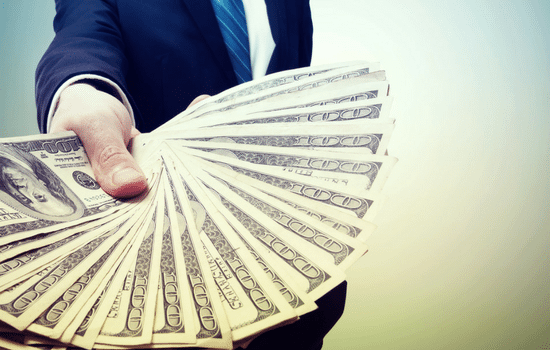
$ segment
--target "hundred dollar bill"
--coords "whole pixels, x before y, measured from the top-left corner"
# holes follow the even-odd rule
[[[305,68],[294,71],[282,72],[237,86],[211,98],[203,101],[176,116],[153,132],[169,129],[173,130],[176,125],[185,123],[192,119],[198,118],[212,113],[246,107],[267,100],[280,100],[284,96],[283,101],[290,94],[314,88],[368,74],[378,69],[378,64],[359,62],[344,68],[325,67],[315,68]],[[384,79],[378,75],[377,80]],[[282,103],[289,103],[287,99]]]
[[[206,126],[201,120],[206,119],[211,115],[222,113],[228,115],[235,113],[254,113],[258,112],[279,110],[285,108],[297,108],[304,105],[318,105],[335,98],[334,91],[341,91],[343,95],[339,95],[337,99],[342,99],[342,96],[354,95],[359,92],[374,91],[380,92],[387,91],[389,85],[385,78],[385,72],[381,71],[368,74],[364,69],[360,69],[355,73],[359,73],[358,76],[348,76],[347,73],[343,74],[339,74],[331,78],[323,79],[317,82],[313,82],[305,84],[301,87],[287,88],[283,91],[261,95],[256,95],[249,99],[241,102],[232,101],[224,106],[217,105],[208,110],[203,110],[197,113],[188,115],[185,121],[183,118],[179,123],[171,125],[171,131],[180,130],[186,130],[200,126]],[[154,131],[153,133],[161,133],[165,131]]]
[[[107,231],[113,226],[113,218],[109,217],[104,217],[100,219],[74,226],[70,228],[30,237],[23,240],[10,243],[1,247],[2,257],[0,260],[0,290],[4,289],[24,279],[35,271],[39,271],[44,266],[50,262],[68,254],[73,250],[81,246]],[[127,210],[136,207],[132,206],[128,206],[117,213],[118,218],[123,217]],[[33,248],[36,246],[40,248]]]
[[[192,160],[202,164],[206,172],[212,166],[226,173],[237,181],[243,181],[263,191],[267,188],[271,188],[275,187],[283,191],[291,193],[303,198],[311,199],[319,205],[331,208],[334,210],[354,215],[359,218],[364,220],[371,221],[379,205],[382,195],[361,189],[348,189],[333,185],[327,182],[320,180],[285,172],[277,172],[269,171],[256,165],[243,162],[238,166],[225,161],[222,166],[193,156]],[[182,153],[181,157],[186,156]]]
[[[110,230],[114,224],[112,217],[104,217],[99,219],[77,225],[70,228],[52,232],[52,233],[34,236],[2,246],[3,254],[1,260],[5,260],[0,265],[0,290],[3,290],[23,280],[35,272],[40,270],[46,265],[67,255],[76,249]],[[140,206],[139,200],[148,194],[144,193],[143,195],[135,199],[136,206],[125,206],[118,213],[117,218],[122,219],[123,215],[129,210]],[[20,251],[35,245],[35,240],[43,240],[50,241],[48,245],[38,241],[37,246],[42,247],[20,253]]]
[[[218,293],[226,312],[231,329],[233,341],[239,341],[264,330],[271,328],[286,321],[296,319],[296,314],[292,312],[289,303],[281,302],[277,305],[268,294],[266,290],[272,289],[272,295],[276,295],[277,292],[273,285],[266,288],[267,284],[262,287],[250,270],[251,264],[244,264],[241,257],[234,257],[231,261],[234,265],[228,265],[219,251],[224,248],[217,248],[211,240],[201,233],[204,250],[217,286]],[[244,250],[239,252],[241,256],[249,253]],[[287,311],[281,313],[281,308]],[[241,274],[236,276],[235,272]]]
[[[308,298],[305,294],[292,289],[296,286],[290,287],[289,284],[282,281],[276,273],[273,268],[270,269],[267,263],[256,256],[257,261],[261,261],[263,270],[280,290],[281,294],[294,309],[301,314],[308,312],[316,308],[316,306],[311,299]],[[199,222],[203,222],[201,215],[198,215],[195,221]],[[162,341],[155,341],[155,333],[153,333],[153,343],[157,344]],[[183,262],[176,264],[176,266],[184,266]],[[169,334],[164,333],[159,335],[159,339],[161,335],[165,336]],[[196,213],[200,211],[196,207],[194,211]],[[182,255],[175,255],[176,260]],[[159,310],[158,303],[157,301],[157,310]],[[188,307],[187,310],[192,309]]]
[[[72,132],[5,139],[0,140],[0,246],[35,235],[64,228],[109,214],[121,207],[125,202],[113,198],[101,190],[94,179],[92,170],[80,140]]]
[[[311,260],[306,252],[306,248],[302,247],[298,248],[286,240],[279,237],[280,226],[273,225],[269,222],[260,221],[246,212],[240,207],[223,196],[216,192],[219,201],[212,201],[239,235],[243,239],[256,251],[262,255],[272,254],[279,263],[286,268],[287,274],[299,284],[302,290],[315,300],[328,292],[344,280],[345,276],[341,270],[326,262]],[[208,195],[213,196],[209,191]]]
[[[64,229],[48,233],[38,235],[17,241],[0,246],[0,262],[5,261],[18,255],[44,246],[55,242],[79,232],[84,231],[79,228],[75,229]],[[6,268],[0,268],[2,271]]]
[[[304,243],[288,236],[282,237],[280,233],[285,229],[272,220],[262,215],[249,215],[250,205],[235,195],[225,196],[211,188],[207,193],[213,203],[243,240],[250,244],[258,252],[262,254],[271,254],[277,257],[281,266],[285,265],[287,272],[291,278],[299,282],[302,289],[315,300],[320,297],[343,281],[344,275],[341,269],[311,253],[312,250],[317,252],[315,247],[308,246]],[[194,159],[181,156],[180,160],[186,164],[194,164]],[[197,166],[193,166],[194,173],[200,173]]]
[[[307,67],[290,71],[285,71],[272,74],[239,85],[226,90],[218,94],[189,107],[161,126],[156,130],[169,129],[173,123],[177,123],[189,115],[197,113],[198,110],[203,110],[215,104],[219,104],[225,102],[241,97],[252,95],[263,91],[300,80],[304,80],[312,77],[316,75],[326,73],[332,70],[346,66],[341,64],[334,64],[336,65],[325,66],[314,69]],[[379,64],[375,63],[371,64],[377,69],[372,68],[373,71],[378,69]]]
[[[40,248],[27,252],[21,254],[5,261],[0,264],[0,290],[4,290],[27,278],[55,261],[68,255],[73,251],[81,247],[99,236],[103,235],[106,231],[100,227],[82,231],[68,237],[45,247]]]
[[[253,216],[257,220],[263,223],[272,222],[270,227],[275,228],[277,223],[283,228],[277,231],[278,235],[296,246],[304,247],[303,251],[308,253],[308,257],[315,261],[319,259],[330,262],[344,271],[367,251],[367,246],[360,241],[352,238],[338,231],[320,223],[303,213],[298,212],[293,208],[243,183],[235,181],[221,173],[216,174],[230,181],[225,181],[220,178],[209,176],[202,172],[197,176],[211,189],[229,199],[249,215]]]
[[[184,185],[190,205],[198,215],[202,217],[202,224],[199,228],[200,234],[213,276],[218,288],[219,294],[231,327],[233,340],[237,341],[286,321],[297,318],[294,311],[261,269],[229,225],[210,202],[200,187],[180,163],[177,172]]]
[[[272,255],[262,255],[258,252],[249,244],[246,241],[242,240],[243,243],[266,274],[288,303],[294,310],[297,315],[300,316],[316,309],[317,307],[313,299],[308,296],[306,292],[300,289],[298,284],[291,278],[289,278],[284,269],[279,266],[277,260],[273,259]]]
[[[361,112],[362,117],[349,119],[350,111],[346,109],[354,105],[369,104],[375,100],[392,98],[388,97],[389,84],[386,80],[354,85],[338,83],[343,86],[331,86],[334,90],[318,91],[311,95],[304,92],[295,95],[293,99],[286,98],[282,101],[273,101],[273,103],[260,103],[230,110],[226,110],[193,119],[185,123],[185,129],[195,129],[220,125],[233,125],[256,124],[261,123],[267,119],[272,123],[278,120],[283,122],[296,121],[296,119],[288,116],[313,112],[322,109],[337,109],[342,110],[340,114],[340,121],[361,120],[381,118],[374,118],[381,109],[381,105],[359,110],[354,109],[353,113]],[[176,126],[175,130],[181,130],[184,124]],[[304,122],[303,116],[299,121]],[[163,130],[158,133],[165,133]],[[383,110],[388,111],[388,107]],[[314,116],[319,118],[318,114]]]
[[[80,142],[72,133],[0,140],[0,291],[0,320],[4,320],[4,308],[15,300],[24,311],[9,321],[30,332],[44,334],[78,347],[112,349],[191,347],[228,349],[245,343],[262,332],[315,308],[314,301],[344,279],[343,271],[367,250],[364,241],[375,228],[371,221],[380,202],[379,192],[395,159],[383,156],[394,124],[387,114],[392,99],[387,96],[389,85],[376,65],[360,63],[307,68],[279,73],[235,87],[189,108],[153,133],[140,135],[134,142],[132,153],[145,171],[162,178],[162,185],[151,190],[144,206],[137,201],[117,201],[98,190]],[[61,344],[37,341],[35,345],[51,348]],[[69,271],[60,271],[61,265],[74,267]],[[257,290],[246,289],[253,280]],[[159,175],[164,165],[171,169]]]
[[[91,294],[93,296],[95,291],[103,286],[103,279],[96,275],[92,275],[99,269],[107,270],[107,263],[104,262],[110,257],[110,251],[108,251],[80,278],[59,298],[35,320],[27,329],[32,332],[53,338],[61,337],[67,326],[74,320],[74,316],[83,311],[82,304],[86,304],[88,301],[87,297]],[[107,279],[112,276],[112,272],[108,271],[104,274]],[[91,283],[93,277],[97,277],[95,283]],[[121,246],[120,242],[113,249]],[[112,271],[114,266],[110,266]]]
[[[55,339],[60,338],[63,333],[78,315],[88,311],[90,309],[84,310],[84,306],[102,284],[103,281],[110,279],[116,268],[132,244],[136,236],[130,229],[136,222],[141,214],[139,211],[135,210],[129,215],[113,220],[120,223],[113,230],[127,233],[117,242],[82,275],[66,292],[55,301],[36,319],[29,325],[28,330]],[[145,209],[144,205],[141,211]]]
[[[150,215],[145,221],[142,229],[145,233],[136,255],[131,258],[130,266],[126,273],[123,286],[119,289],[117,300],[113,305],[95,341],[97,343],[120,345],[135,345],[151,343],[155,309],[160,273],[160,263],[164,213],[163,183],[160,182],[155,198],[155,202]]]
[[[63,342],[70,343],[80,347],[91,349],[107,317],[112,310],[112,306],[119,297],[118,291],[125,281],[132,262],[135,262],[135,257],[137,254],[146,233],[150,233],[151,227],[149,224],[154,213],[154,209],[156,204],[158,181],[152,183],[150,192],[144,199],[141,204],[142,212],[134,212],[136,220],[130,227],[130,231],[126,234],[133,237],[132,243],[124,256],[114,265],[115,271],[109,271],[110,278],[106,278],[101,282],[92,295],[86,302],[81,311],[74,319],[63,333],[60,339]]]
[[[23,288],[27,288],[37,283],[41,278],[52,270],[59,262],[65,258],[65,255],[63,255],[53,261],[48,265],[42,266],[41,270],[26,279],[19,282],[7,289],[0,292],[0,304],[8,303],[14,299],[19,291]]]
[[[370,120],[384,120],[389,119],[389,112],[393,98],[386,96],[377,97],[365,96],[370,98],[361,99],[357,97],[352,98],[344,95],[333,103],[322,103],[318,102],[311,106],[301,105],[296,108],[284,108],[273,111],[265,111],[249,113],[223,113],[215,114],[202,118],[195,123],[195,127],[202,125],[207,127],[227,125],[233,125],[285,123],[311,123],[345,121],[356,121],[360,120],[366,122]]]
[[[346,66],[348,71],[350,67],[357,66],[361,66],[365,68],[370,72],[379,70],[379,62],[368,63],[366,67],[364,62],[356,62],[338,63],[316,67],[307,67],[275,73],[247,83],[238,86],[218,95],[211,103],[219,103],[250,95],[273,88],[299,81],[314,80],[316,76],[327,75],[336,70],[340,70]]]
[[[37,235],[13,242],[0,246],[0,262],[5,261],[18,255],[50,245],[54,244],[73,235],[77,234],[79,235],[84,232],[87,232],[104,224],[113,220],[110,216],[77,225],[64,229]],[[128,206],[117,213],[118,216],[122,216],[128,210],[133,207]],[[6,266],[0,269],[0,275],[10,270],[11,266]]]
[[[164,223],[162,241],[162,247],[160,263],[160,276],[157,297],[155,320],[153,328],[152,340],[152,344],[194,344],[196,341],[196,334],[192,308],[191,294],[185,271],[185,263],[182,256],[178,256],[175,249],[180,237],[174,231],[174,226],[171,222],[168,210],[168,203],[166,203],[164,209]],[[169,183],[165,171],[163,178],[165,191],[169,191]]]
[[[307,81],[316,81],[317,77],[330,74],[336,70],[346,71],[340,68],[355,66],[365,68],[370,72],[378,71],[379,67],[379,63],[370,63],[366,65],[364,62],[349,62],[345,64],[340,63],[318,67],[308,67],[275,73],[239,85],[224,91],[212,97],[202,101],[193,106],[192,105],[156,130],[169,129],[173,123],[177,123],[189,115],[196,114],[200,111],[213,107],[213,105],[231,101],[234,102],[240,98],[267,92],[269,89],[273,89],[278,87],[300,81],[302,84]]]
[[[364,242],[370,235],[374,231],[376,227],[373,223],[368,221],[373,219],[374,215],[373,211],[363,220],[353,214],[349,215],[339,210],[335,211],[333,207],[319,205],[318,201],[311,200],[305,197],[301,197],[289,192],[282,191],[278,188],[264,184],[259,180],[244,178],[245,182],[252,181],[265,192],[283,201],[297,210],[305,213],[324,224],[334,228],[339,231],[351,237],[357,238]],[[216,166],[209,163],[208,166]]]
[[[178,266],[185,266],[187,279],[191,289],[192,301],[192,307],[195,317],[196,344],[191,346],[210,348],[225,349],[232,349],[231,329],[222,304],[217,292],[215,282],[208,264],[207,258],[204,252],[197,227],[200,223],[190,205],[181,180],[171,177],[169,170],[167,174],[169,187],[166,192],[167,201],[169,208],[170,221],[174,227],[174,241],[178,241],[182,244],[176,244],[175,249],[176,256],[182,258],[186,262]]]
[[[360,219],[354,216],[332,210],[323,210],[323,208],[318,207],[314,209],[309,208],[308,199],[294,198],[306,203],[295,203],[285,198],[284,193],[278,191],[276,195],[272,192],[266,191],[264,192],[273,200],[279,200],[298,211],[305,214],[315,220],[340,232],[350,237],[355,238],[362,242],[366,242],[368,238],[374,231],[376,229],[376,225],[371,222]],[[276,196],[281,194],[281,197]]]
[[[168,143],[173,148],[179,141],[196,141],[241,144],[252,146],[269,146],[284,149],[290,149],[321,150],[340,153],[371,154],[383,155],[386,151],[390,136],[394,128],[394,124],[378,123],[366,125],[362,123],[346,123],[334,122],[330,126],[317,124],[313,124],[304,132],[290,126],[278,124],[246,125],[236,127],[226,126],[209,128],[199,133],[194,130],[180,132],[176,135],[167,135],[165,140],[155,139],[156,135],[141,135],[136,138],[132,154],[139,160],[145,158],[159,148],[161,143]]]
[[[360,88],[353,86],[340,88],[337,92],[321,94],[317,95],[293,105],[287,104],[288,105],[266,106],[263,109],[258,107],[256,111],[251,111],[254,113],[282,112],[308,108],[320,106],[338,105],[342,105],[342,106],[359,101],[366,102],[369,100],[381,97],[388,96],[390,86],[388,82],[384,81],[378,82],[370,82],[359,87]]]
[[[296,194],[295,191],[287,191],[281,190],[280,186],[285,183],[273,177],[267,177],[261,174],[251,173],[247,177],[247,173],[237,167],[232,172],[226,163],[223,167],[219,164],[207,163],[203,160],[199,159],[192,160],[201,163],[201,169],[218,177],[222,177],[229,183],[239,186],[241,184],[245,183],[259,189],[271,197],[275,200],[277,199],[320,222],[335,229],[340,232],[364,242],[370,235],[375,230],[376,226],[371,222],[376,211],[377,203],[369,202],[372,206],[365,217],[361,218],[354,213],[347,210],[343,210],[338,206],[327,205],[318,201],[314,195],[316,192],[313,186],[307,187],[300,187],[306,195]],[[322,191],[320,195],[325,196],[328,194]],[[229,178],[223,177],[222,174],[226,174]],[[293,187],[286,187],[285,188],[290,189]]]
[[[373,192],[380,191],[396,161],[394,157],[374,155],[359,155],[347,153],[337,153],[322,151],[284,148],[269,146],[252,146],[240,144],[194,141],[178,141],[178,146],[195,149],[182,151],[216,163],[239,166],[246,162],[259,165],[259,169],[264,168],[268,171],[275,171],[292,173],[323,180],[332,184],[336,184],[349,188],[369,190]]]
[[[375,83],[369,83],[364,86],[359,87],[344,85],[340,88],[336,86],[331,86],[334,90],[328,90],[328,87],[324,87],[323,93],[318,92],[311,95],[304,91],[287,96],[279,101],[276,99],[268,103],[263,102],[239,107],[234,109],[222,110],[175,125],[169,130],[155,131],[151,133],[160,136],[168,134],[175,131],[182,131],[212,127],[218,124],[225,119],[230,120],[238,120],[252,116],[260,117],[263,113],[285,113],[289,111],[316,109],[320,106],[346,104],[356,101],[365,101],[380,96],[386,96],[386,92],[389,87],[389,83],[385,81],[379,81]]]
[[[77,279],[111,248],[121,237],[125,233],[114,230],[110,230],[103,235],[92,240],[69,254],[42,277],[39,281],[28,287],[24,284],[20,286],[15,290],[13,298],[6,302],[0,303],[0,318],[14,327],[21,330],[29,326],[31,322],[37,318],[48,306],[67,291],[69,287],[75,283]]]
[[[312,299],[307,296],[305,292],[301,291],[296,283],[292,280],[284,279],[285,272],[281,272],[281,268],[268,256],[267,259],[262,258],[249,245],[247,247],[260,267],[287,303],[295,310],[296,314],[301,315],[317,308]],[[234,268],[235,262],[223,259],[217,254],[217,250],[212,245],[226,247],[232,244],[222,239],[225,234],[215,234],[212,229],[219,233],[222,230],[216,230],[217,225],[207,225],[208,230],[203,230],[202,236],[213,236],[217,239],[212,243],[208,244],[209,239],[205,237],[204,243],[210,246],[210,251],[219,257],[216,259],[210,258],[210,266],[214,268],[214,277],[219,287],[219,292],[221,297],[226,303],[225,305],[232,303],[233,307],[237,306],[244,307],[240,305],[243,299],[236,299],[238,296],[230,282],[235,276],[230,269]],[[200,204],[193,200],[190,203],[193,209],[193,214],[198,226],[204,227],[206,222],[213,222],[210,218],[207,219],[206,212]],[[230,256],[238,252],[242,255],[241,248],[234,248],[229,252],[225,252],[224,256]],[[244,329],[233,329],[233,339],[241,338],[240,334]],[[240,266],[239,270],[241,274],[240,278],[248,282],[244,283],[250,285],[250,279],[242,277],[244,266]],[[247,326],[260,326],[260,321]],[[229,226],[222,231],[232,230]],[[256,268],[256,274],[262,275],[262,271],[258,272]],[[212,234],[204,234],[205,231],[210,231]],[[192,196],[191,190],[188,190],[188,195]],[[239,321],[244,323],[244,317]],[[225,222],[221,217],[217,219]],[[235,273],[238,277],[239,272]],[[228,314],[232,314],[229,310]],[[211,257],[213,256],[207,253]]]
[[[75,317],[59,339],[62,343],[83,344],[83,336],[85,336],[91,322],[96,315],[97,309],[105,299],[107,290],[114,278],[114,274],[111,274],[110,278],[105,279],[99,284],[91,298],[89,298],[77,316]],[[117,271],[122,258],[114,268],[114,273],[118,272]]]
[[[182,131],[175,134],[163,135],[165,141],[187,140],[192,141],[211,141],[253,145],[262,145],[286,148],[297,148],[319,150],[329,150],[335,152],[351,152],[365,154],[375,154],[382,155],[386,152],[389,139],[394,128],[394,124],[380,123],[364,123],[334,122],[329,125],[312,123],[307,129],[299,129],[292,125],[277,124],[247,125],[236,127],[226,126],[206,128],[199,133],[195,130]],[[156,134],[139,135],[135,141],[133,152],[144,152],[141,149],[159,145],[155,140]],[[148,144],[152,141],[152,145]]]
[[[125,220],[123,216],[113,219],[106,218],[78,226],[83,231],[73,231],[74,234],[44,247],[29,251],[8,259],[0,264],[0,278],[1,290],[4,290],[26,279],[42,269],[46,266],[64,258],[76,250],[82,247],[98,237],[104,236],[106,232],[113,231],[118,222]]]

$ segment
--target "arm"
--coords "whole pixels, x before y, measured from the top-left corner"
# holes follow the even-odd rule
[[[304,0],[306,1],[302,1],[302,17],[299,22],[301,25],[300,30],[301,32],[299,36],[300,40],[300,50],[299,67],[306,67],[310,65],[312,56],[313,40],[313,25],[311,11],[310,7],[309,0]]]
[[[56,34],[54,39],[38,65],[36,73],[36,99],[39,125],[41,132],[46,132],[46,123],[48,114],[55,92],[68,80],[78,75],[89,74],[95,74],[106,78],[118,85],[127,96],[125,77],[128,67],[127,61],[124,53],[124,44],[118,24],[116,7],[110,1],[94,0],[82,1],[56,0],[56,16],[54,20],[54,29]]]
[[[126,197],[136,195],[143,191],[147,185],[143,174],[129,153],[126,148],[131,138],[137,134],[137,130],[133,128],[130,114],[122,102],[110,94],[99,90],[88,84],[77,83],[61,90],[57,106],[51,106],[55,94],[65,82],[78,75],[92,74],[107,78],[118,86],[127,94],[124,78],[127,68],[123,41],[118,27],[116,10],[113,4],[107,1],[93,0],[86,1],[56,0],[57,14],[54,21],[55,38],[40,62],[36,74],[36,98],[40,131],[46,132],[48,114],[50,110],[54,111],[50,126],[50,132],[72,130],[81,138],[89,157],[97,180],[104,190],[113,196]]]

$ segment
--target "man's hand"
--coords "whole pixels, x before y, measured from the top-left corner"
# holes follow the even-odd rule
[[[58,106],[51,123],[50,133],[72,130],[79,136],[89,157],[96,180],[104,191],[115,197],[133,197],[143,192],[147,187],[146,178],[136,162],[127,149],[128,144],[132,138],[139,134],[138,130],[132,126],[130,115],[125,107],[119,100],[107,93],[97,90],[93,86],[83,83],[76,83],[66,88],[61,94]],[[200,95],[191,102],[191,106],[205,99],[209,95]]]
[[[50,133],[72,130],[79,136],[90,160],[96,180],[104,191],[115,197],[132,197],[138,195],[148,187],[145,176],[127,149],[128,144],[133,137],[139,134],[138,130],[133,127],[129,113],[122,103],[116,98],[85,83],[76,83],[62,91],[58,106],[51,123]]]

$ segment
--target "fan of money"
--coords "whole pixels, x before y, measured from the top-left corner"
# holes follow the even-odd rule
[[[245,343],[264,331],[291,322],[316,308],[315,301],[345,280],[345,270],[367,252],[366,240],[375,228],[372,222],[379,205],[381,189],[397,159],[387,155],[387,146],[395,121],[387,116],[391,103],[388,83],[376,64],[357,62],[347,64],[313,67],[283,72],[237,86],[194,105],[153,132],[140,135],[133,141],[132,153],[148,177],[149,190],[138,198],[121,200],[110,197],[96,183],[80,140],[72,133],[1,139],[0,149],[0,348],[25,348],[34,343],[100,349],[196,347],[226,349]]]

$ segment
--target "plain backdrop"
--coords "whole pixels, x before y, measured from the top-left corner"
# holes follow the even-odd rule
[[[378,228],[369,240],[370,251],[348,271],[349,291],[344,316],[325,340],[325,349],[550,349],[550,31],[550,1],[449,1],[415,0],[405,1],[311,0],[315,32],[313,65],[356,59],[378,61],[386,72],[394,99],[391,116],[397,120],[388,152],[399,159],[383,191],[387,198],[376,219]],[[37,133],[34,99],[34,69],[52,37],[53,1],[9,0],[0,4],[0,138]]]

